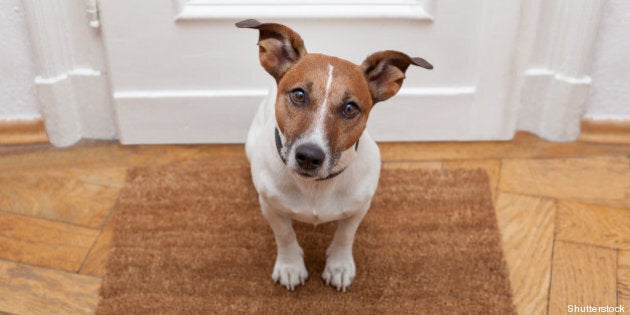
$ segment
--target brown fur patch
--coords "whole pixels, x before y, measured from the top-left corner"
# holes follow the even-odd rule
[[[328,65],[333,66],[333,76],[326,105],[328,107],[324,119],[325,132],[333,155],[340,153],[354,145],[364,131],[370,111],[373,105],[372,98],[363,72],[359,66],[339,58],[318,54],[308,54],[289,70],[279,82],[276,104],[276,117],[280,130],[289,143],[294,141],[314,127],[326,97],[326,88],[328,76]],[[292,103],[288,95],[294,88],[302,88],[307,94],[307,106],[297,106]],[[341,107],[349,102],[353,102],[359,107],[361,112],[357,117],[349,119],[342,116]]]
[[[302,38],[295,32],[291,29],[281,24],[271,23],[262,23],[256,20],[250,19],[235,23],[238,28],[251,28],[259,30],[259,56],[260,62],[264,69],[274,77],[278,82],[286,72],[303,56],[307,54]]]

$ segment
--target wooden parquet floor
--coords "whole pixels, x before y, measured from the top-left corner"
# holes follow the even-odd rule
[[[520,314],[565,314],[569,305],[615,306],[623,304],[630,313],[630,145],[582,143],[549,143],[527,133],[519,133],[514,140],[507,142],[380,143],[384,168],[482,168],[489,174],[516,306]],[[113,142],[86,141],[71,148],[57,149],[49,145],[0,147],[0,314],[91,314],[98,301],[98,292],[113,229],[109,219],[128,170],[133,167],[210,158],[228,163],[246,160],[243,145],[123,146]]]

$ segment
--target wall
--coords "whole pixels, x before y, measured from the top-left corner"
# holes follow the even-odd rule
[[[23,8],[20,0],[0,0],[0,120],[29,119],[35,119],[41,117],[38,107],[33,81],[35,74],[32,50],[29,40],[28,31]]]
[[[591,119],[614,120],[630,120],[630,38],[628,34],[630,27],[630,0],[608,0],[603,13],[591,71],[593,81],[587,106],[586,117]]]

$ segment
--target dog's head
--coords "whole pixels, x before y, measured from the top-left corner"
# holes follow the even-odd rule
[[[255,20],[244,20],[236,24],[236,27],[259,29],[259,54],[260,62],[264,69],[275,78],[277,85],[277,94],[275,112],[277,122],[276,141],[280,157],[291,170],[303,177],[324,180],[341,172],[355,156],[359,138],[365,130],[368,117],[374,104],[394,96],[400,88],[405,77],[405,72],[410,64],[429,69],[433,66],[421,58],[412,58],[403,53],[389,50],[375,53],[367,57],[360,66],[342,59],[321,54],[307,53],[303,40],[297,33],[284,25],[272,23],[261,23]]]

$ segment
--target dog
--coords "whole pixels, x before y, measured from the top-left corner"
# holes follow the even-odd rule
[[[388,99],[396,94],[401,87],[407,68],[411,65],[432,69],[432,65],[421,58],[412,58],[401,52],[389,50],[372,54],[360,65],[332,56],[307,52],[302,39],[295,31],[281,24],[264,23],[251,19],[236,23],[237,27],[259,30],[259,59],[261,66],[276,80],[276,88],[260,105],[249,130],[245,147],[251,170],[254,185],[258,193],[262,213],[273,231],[277,247],[277,254],[271,279],[292,291],[309,277],[303,258],[303,251],[297,241],[291,220],[315,224],[337,221],[337,227],[332,241],[326,252],[326,264],[322,276],[325,283],[345,292],[354,279],[356,272],[352,249],[357,228],[369,209],[379,179],[381,162],[379,149],[366,130],[367,119],[374,104]]]

